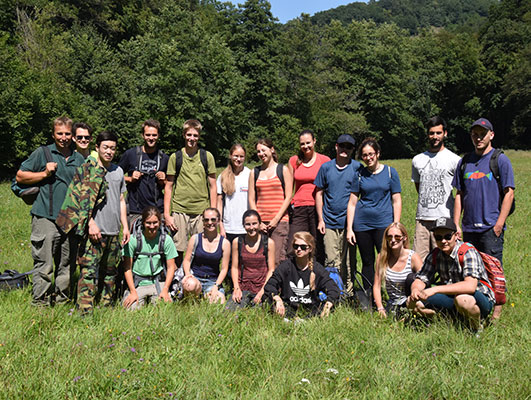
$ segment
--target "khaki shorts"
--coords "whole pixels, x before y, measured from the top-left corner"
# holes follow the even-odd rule
[[[437,245],[433,234],[430,230],[433,226],[435,221],[417,220],[416,222],[414,243],[413,244],[413,250],[418,254],[423,262],[425,258]]]
[[[180,254],[184,254],[187,248],[188,242],[190,237],[195,234],[203,231],[203,219],[201,214],[197,215],[193,214],[177,213],[173,212],[172,215],[174,222],[178,229],[178,230],[173,236],[173,240],[175,244],[177,250]]]

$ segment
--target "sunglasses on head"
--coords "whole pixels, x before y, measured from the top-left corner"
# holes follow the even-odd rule
[[[448,233],[444,235],[433,234],[436,241],[442,241],[443,239],[448,241],[451,240],[454,234],[455,233]]]
[[[300,249],[304,251],[308,249],[309,247],[309,245],[303,244],[295,244],[294,242],[293,247],[294,250]]]

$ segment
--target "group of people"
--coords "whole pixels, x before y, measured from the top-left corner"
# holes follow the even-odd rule
[[[315,151],[316,137],[309,129],[299,134],[299,153],[290,158],[287,165],[280,164],[272,141],[260,138],[255,147],[260,165],[251,170],[245,166],[246,150],[240,143],[230,147],[229,164],[217,178],[213,154],[198,146],[202,128],[200,121],[190,119],[183,124],[184,147],[169,156],[159,150],[160,124],[149,118],[142,125],[143,144],[126,151],[117,165],[113,163],[118,137],[106,130],[97,135],[95,152],[89,150],[92,128],[64,117],[54,120],[51,163],[38,148],[21,166],[16,178],[21,184],[40,184],[40,193],[32,207],[33,303],[44,305],[72,299],[72,278],[77,259],[80,270],[78,307],[83,314],[92,312],[97,297],[105,304],[112,304],[120,261],[123,266],[126,286],[122,304],[129,309],[160,298],[171,302],[171,285],[178,274],[183,295],[204,295],[212,302],[225,302],[225,289],[232,288],[227,305],[231,309],[269,301],[276,313],[288,316],[303,308],[326,316],[340,297],[340,290],[324,266],[337,269],[346,285],[346,296],[351,295],[356,281],[356,246],[361,254],[362,287],[373,294],[374,306],[381,315],[398,312],[406,306],[427,316],[441,310],[464,314],[475,328],[491,310],[495,302],[478,249],[502,260],[503,232],[514,198],[514,177],[509,159],[501,152],[492,148],[493,126],[483,117],[472,125],[470,135],[476,151],[461,158],[444,147],[447,125],[441,117],[432,117],[427,124],[428,150],[413,159],[412,178],[419,196],[413,250],[409,249],[409,234],[400,222],[402,209],[401,185],[397,170],[380,162],[381,150],[376,138],[365,138],[356,151],[364,165],[353,159],[356,139],[345,133],[336,140],[334,160]],[[462,239],[473,244],[462,261],[456,254]],[[389,298],[384,306],[382,292]],[[454,201],[452,186],[458,190]],[[499,316],[499,306],[493,316]]]

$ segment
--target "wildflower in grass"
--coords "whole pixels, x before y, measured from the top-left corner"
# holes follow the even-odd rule
[[[435,352],[431,354],[433,355],[431,356],[436,357],[436,353]]]
[[[123,373],[127,372],[127,369],[123,368],[121,370],[122,374]]]
[[[142,337],[138,336],[135,338],[139,341],[141,341],[141,338]]]
[[[309,384],[310,382],[308,379],[304,378],[302,378],[298,384],[302,384],[305,383]]]
[[[140,358],[139,361],[142,362],[145,360],[142,358]]]
[[[222,335],[223,334],[218,334],[218,337],[221,337]]]
[[[126,335],[126,332],[124,331],[122,331],[122,335]]]
[[[361,340],[361,344],[364,344],[366,342],[363,340]]]
[[[115,346],[115,345],[116,344],[112,343],[107,346],[110,348],[111,348]]]
[[[511,307],[514,307],[516,305],[513,303],[511,303]]]
[[[78,382],[82,377],[83,376],[76,376],[73,380],[74,383]]]
[[[131,352],[136,353],[136,349],[133,347],[129,350],[131,350]]]
[[[330,368],[325,372],[329,373],[338,374],[338,370],[333,368]]]

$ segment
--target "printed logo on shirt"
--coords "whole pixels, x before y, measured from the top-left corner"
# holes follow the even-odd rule
[[[156,173],[157,171],[157,162],[154,160],[147,159],[143,159],[140,166],[140,172],[147,174],[152,173]]]
[[[310,286],[308,285],[304,286],[304,284],[302,278],[300,279],[296,285],[294,282],[290,282],[290,286],[292,290],[297,296],[291,296],[290,299],[291,302],[299,302],[305,304],[311,303],[312,302],[311,298],[305,296],[309,295],[308,294],[310,290]]]
[[[489,181],[492,181],[493,177],[492,171],[487,174],[478,170],[477,171],[465,173],[464,176],[465,180],[477,180],[487,177]]]
[[[248,192],[248,188],[247,186],[243,187],[244,186],[240,187],[240,192]]]

